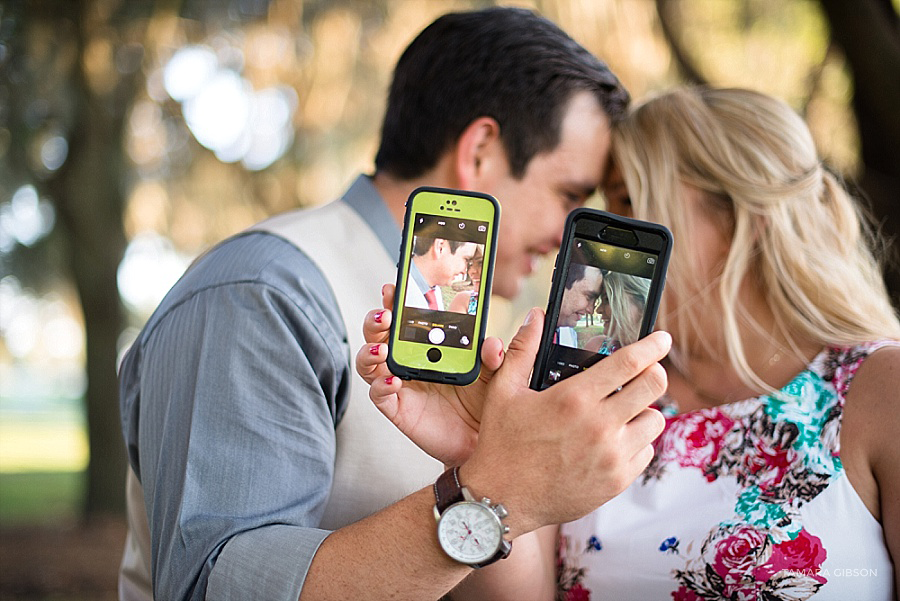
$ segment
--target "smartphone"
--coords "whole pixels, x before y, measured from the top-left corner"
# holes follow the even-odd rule
[[[568,217],[555,267],[542,339],[532,375],[531,388],[541,390],[582,371],[620,348],[645,336],[652,331],[658,311],[673,241],[670,231],[661,225],[618,216],[594,209],[582,208],[574,211]]]
[[[476,192],[421,186],[413,191],[407,202],[398,269],[387,365],[391,373],[402,378],[462,385],[474,382],[481,368],[480,353],[486,325],[500,213],[500,203],[489,195]]]

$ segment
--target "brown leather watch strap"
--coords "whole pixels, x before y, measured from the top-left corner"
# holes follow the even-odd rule
[[[442,513],[453,504],[463,501],[464,497],[458,476],[458,467],[454,466],[441,474],[434,484],[434,489],[436,501],[436,507],[439,513]]]

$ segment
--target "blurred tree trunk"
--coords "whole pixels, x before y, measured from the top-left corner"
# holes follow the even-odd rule
[[[656,9],[660,24],[661,30],[670,50],[677,69],[683,80],[689,84],[696,85],[708,85],[709,83],[681,43],[678,32],[678,13],[680,9],[677,3],[670,0],[655,0]]]
[[[858,123],[863,169],[861,173],[860,186],[870,201],[875,219],[891,242],[889,269],[885,277],[895,305],[900,307],[900,154],[897,150],[900,146],[900,19],[890,0],[858,0],[854,3],[843,0],[819,0],[831,28],[832,39],[843,49],[854,84],[853,93],[853,108]]]
[[[118,338],[124,326],[125,316],[117,285],[117,270],[126,245],[123,223],[125,159],[122,148],[126,113],[137,82],[136,75],[118,75],[113,85],[98,90],[91,86],[86,71],[87,52],[92,36],[102,34],[90,29],[110,26],[98,21],[96,2],[65,2],[55,3],[52,11],[38,3],[31,4],[34,17],[58,20],[71,28],[77,48],[69,86],[73,108],[68,139],[68,160],[46,183],[55,203],[63,227],[69,265],[83,311],[86,335],[86,367],[87,375],[86,408],[90,454],[84,510],[85,518],[124,510],[124,480],[126,464],[119,417],[116,367]]]

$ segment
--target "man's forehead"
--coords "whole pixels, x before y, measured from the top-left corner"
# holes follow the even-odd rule
[[[597,283],[600,283],[602,280],[602,272],[600,268],[593,266],[585,266],[585,273],[586,277],[590,278]]]
[[[567,184],[590,189],[596,189],[603,179],[610,161],[611,125],[608,117],[596,97],[588,92],[581,92],[572,97],[563,118],[560,131],[560,142],[554,150],[565,163],[558,166],[562,177],[572,179]]]
[[[471,260],[477,252],[478,248],[476,243],[472,242],[465,242],[458,248],[458,252],[463,255],[466,259]]]

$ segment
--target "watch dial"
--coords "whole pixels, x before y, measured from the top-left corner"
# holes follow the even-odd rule
[[[502,525],[499,519],[491,509],[481,504],[473,502],[460,502],[448,508],[441,517],[438,527],[439,542],[446,553],[454,559],[463,563],[480,563],[492,557],[500,547],[502,535]]]

